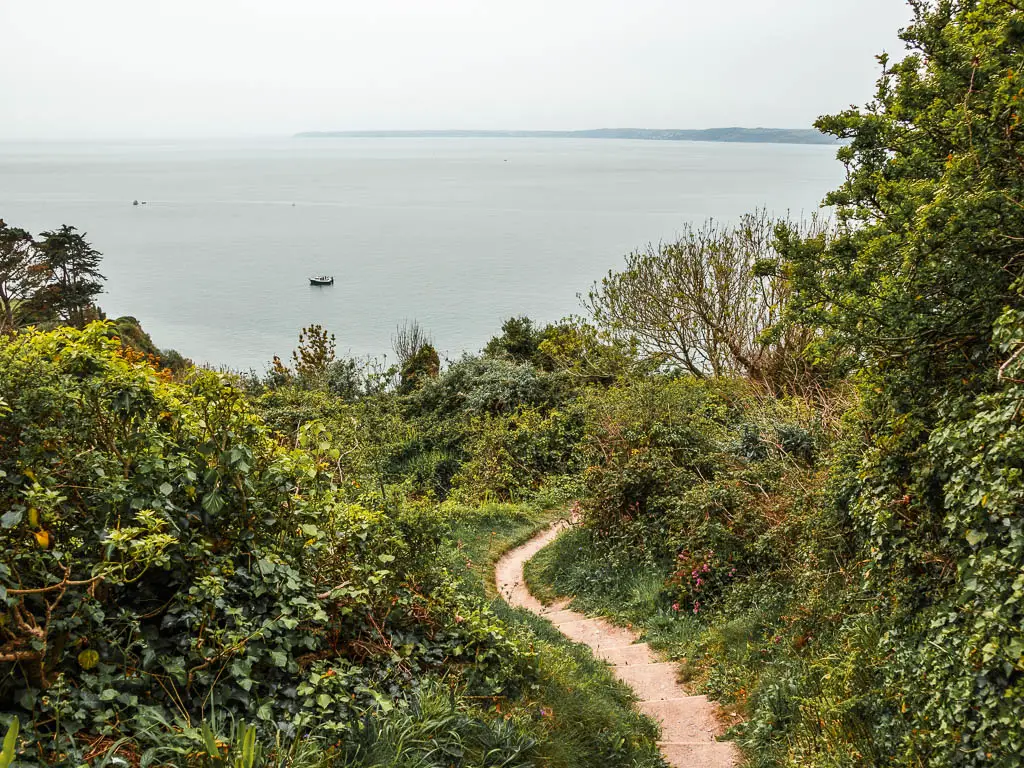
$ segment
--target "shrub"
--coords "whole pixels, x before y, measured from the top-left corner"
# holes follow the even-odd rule
[[[579,444],[583,431],[583,413],[578,407],[565,410],[552,410],[546,414],[536,409],[522,409],[507,415],[495,416],[487,415],[474,417],[469,423],[466,450],[468,457],[452,481],[461,498],[475,500],[489,498],[505,501],[528,498],[551,476],[568,474],[579,470]]]
[[[410,409],[415,413],[443,417],[461,414],[476,416],[487,414],[496,415],[510,412],[519,407],[537,406],[550,402],[552,394],[552,382],[540,374],[531,365],[515,363],[502,359],[467,357],[453,365],[441,376],[428,381],[412,400]]]
[[[431,670],[444,670],[470,694],[495,695],[519,690],[530,677],[529,657],[484,608],[468,603],[453,590],[439,563],[439,526],[421,511],[387,515],[345,502],[335,489],[331,469],[339,451],[320,426],[307,424],[296,433],[296,447],[283,447],[257,416],[231,379],[209,371],[194,371],[181,383],[123,352],[102,323],[84,329],[16,335],[0,346],[0,528],[0,659],[6,667],[0,686],[5,718],[17,712],[33,722],[31,738],[49,762],[68,754],[81,763],[84,735],[149,744],[178,719],[197,721],[211,707],[237,718],[252,718],[263,737],[308,731],[348,733],[367,709],[388,710]]]

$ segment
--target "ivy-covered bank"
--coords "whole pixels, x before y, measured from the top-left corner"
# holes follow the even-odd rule
[[[848,170],[847,181],[826,198],[838,215],[834,229],[809,236],[786,225],[775,230],[774,253],[757,260],[751,273],[786,284],[784,319],[762,337],[766,346],[802,328],[806,333],[799,362],[783,366],[799,378],[764,382],[777,393],[793,386],[813,406],[800,431],[739,412],[728,396],[680,403],[651,417],[643,385],[626,390],[625,415],[590,433],[595,452],[585,495],[586,528],[561,541],[535,564],[530,576],[541,588],[580,595],[579,603],[643,624],[653,639],[682,660],[701,689],[732,704],[746,719],[736,732],[756,764],[772,765],[1020,766],[1024,761],[1024,563],[1022,403],[1024,331],[1024,171],[1020,122],[1024,57],[1024,10],[1005,0],[911,2],[915,19],[902,34],[910,53],[896,64],[883,57],[877,96],[867,107],[820,119],[819,128],[848,142],[838,153]],[[653,338],[641,315],[622,310],[622,284],[635,286],[646,271],[617,277],[604,304],[623,327]]]

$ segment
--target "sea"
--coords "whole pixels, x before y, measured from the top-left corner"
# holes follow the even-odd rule
[[[579,298],[632,251],[675,238],[683,227],[713,218],[727,223],[760,206],[777,215],[810,216],[845,176],[834,146],[594,139],[280,138],[273,139],[48,143],[0,142],[0,220],[36,233],[66,224],[76,226],[103,255],[104,293],[98,301],[108,316],[133,315],[161,348],[173,348],[197,362],[241,370],[263,371],[275,354],[287,359],[302,327],[317,322],[336,335],[339,355],[391,357],[391,340],[399,323],[415,320],[430,333],[445,360],[478,351],[509,316],[526,315],[541,324],[582,312]],[[310,275],[334,275],[334,286],[310,286]]]

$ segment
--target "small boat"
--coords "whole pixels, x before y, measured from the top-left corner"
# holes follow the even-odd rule
[[[334,281],[334,277],[321,275],[322,276],[310,277],[309,280],[311,285],[333,285]]]

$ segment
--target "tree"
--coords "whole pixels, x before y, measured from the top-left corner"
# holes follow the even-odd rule
[[[300,331],[298,347],[292,354],[296,374],[305,384],[313,386],[323,382],[335,360],[336,340],[334,334],[329,334],[320,324],[312,324]]]
[[[837,155],[847,168],[847,182],[827,197],[844,226],[841,235],[828,242],[808,242],[793,237],[785,249],[793,286],[793,317],[828,328],[834,341],[851,346],[869,366],[909,372],[920,383],[912,389],[926,403],[951,382],[986,376],[996,353],[991,344],[993,324],[1006,306],[1020,305],[1024,260],[1021,243],[1024,226],[1024,166],[1021,161],[1024,74],[1019,68],[1024,49],[1024,13],[1009,0],[914,0],[915,22],[901,34],[912,52],[896,65],[881,55],[882,71],[875,98],[868,106],[819,119],[818,128],[848,142]]]
[[[27,302],[45,281],[47,272],[40,259],[40,255],[33,238],[26,230],[10,227],[0,219],[0,331],[13,329],[22,325],[28,309]]]
[[[104,289],[101,281],[105,278],[98,270],[102,254],[93,248],[83,234],[79,234],[74,226],[63,225],[58,230],[41,233],[38,245],[38,250],[46,275],[46,283],[34,293],[31,302],[33,312],[41,319],[55,319],[65,324],[81,327],[99,315],[94,299]]]
[[[612,336],[636,342],[640,352],[658,363],[677,366],[697,377],[743,375],[773,386],[794,375],[791,369],[814,334],[805,324],[780,325],[790,290],[788,281],[770,268],[780,259],[774,245],[776,229],[783,223],[772,220],[764,210],[743,216],[737,226],[724,226],[711,221],[696,229],[688,226],[676,242],[648,247],[645,251],[629,254],[623,272],[612,272],[589,292],[585,304],[596,322]],[[827,240],[825,222],[814,218],[807,226],[786,225],[812,238]]]
[[[866,107],[819,119],[818,128],[849,142],[838,152],[847,169],[847,181],[827,198],[844,227],[828,242],[783,236],[780,248],[793,289],[789,309],[796,322],[823,327],[825,349],[850,349],[859,367],[860,403],[854,414],[850,454],[835,469],[835,516],[849,522],[857,572],[866,564],[863,593],[872,595],[872,614],[864,626],[883,626],[877,657],[887,661],[864,679],[877,681],[874,690],[853,689],[849,702],[876,701],[880,711],[874,735],[907,765],[1019,766],[1024,733],[1019,715],[1022,691],[1024,515],[1020,476],[1024,452],[1019,438],[1021,405],[1019,350],[1024,348],[1024,71],[1024,11],[1015,0],[913,0],[914,22],[901,33],[911,52],[895,65],[884,56],[875,98]]]

